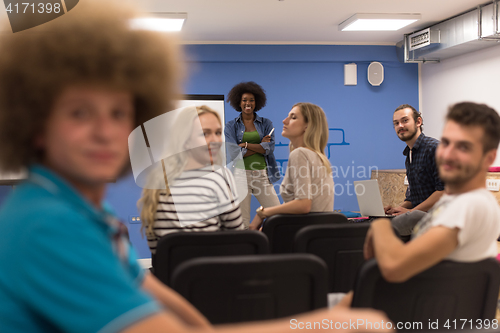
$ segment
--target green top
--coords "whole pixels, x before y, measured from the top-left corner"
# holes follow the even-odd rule
[[[266,169],[267,166],[263,155],[259,153],[256,153],[250,156],[244,157],[245,170],[261,170]],[[253,144],[260,144],[261,140],[259,135],[257,131],[251,132],[244,132],[243,139],[242,137],[242,142],[247,142]]]

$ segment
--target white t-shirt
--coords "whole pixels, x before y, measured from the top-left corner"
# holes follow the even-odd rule
[[[463,262],[473,262],[482,260],[491,257],[496,257],[498,252],[497,247],[497,239],[500,234],[500,208],[496,199],[488,190],[483,188],[457,195],[443,195],[442,197],[429,212],[415,227],[413,231],[413,238],[418,237],[427,231],[432,227],[443,226],[451,229],[458,228],[458,244],[454,251],[449,254],[445,259]]]

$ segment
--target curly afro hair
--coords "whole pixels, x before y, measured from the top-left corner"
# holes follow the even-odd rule
[[[134,97],[136,126],[174,108],[174,101],[179,89],[178,81],[179,75],[178,49],[172,41],[163,34],[142,30],[132,30],[129,25],[129,19],[140,16],[140,12],[115,0],[87,0],[80,3],[76,9],[55,20],[28,30],[12,34],[0,34],[0,139],[2,146],[0,152],[0,168],[4,171],[17,171],[22,167],[41,161],[43,153],[34,145],[34,139],[42,132],[51,112],[53,103],[66,87],[78,85],[96,86],[131,92]]]
[[[254,95],[256,105],[254,111],[258,111],[263,108],[266,104],[267,100],[265,92],[261,86],[251,80],[250,82],[242,82],[234,86],[231,90],[228,95],[227,100],[233,108],[237,111],[241,112],[242,110],[240,105],[241,103],[242,95],[246,93],[250,93]]]

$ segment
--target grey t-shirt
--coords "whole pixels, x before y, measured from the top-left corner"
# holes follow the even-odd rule
[[[297,199],[311,199],[312,203],[311,212],[329,212],[333,211],[334,197],[334,184],[332,176],[324,165],[317,153],[307,148],[301,147],[293,150],[290,154],[288,163],[284,179],[281,185],[281,195],[284,201],[287,202]]]

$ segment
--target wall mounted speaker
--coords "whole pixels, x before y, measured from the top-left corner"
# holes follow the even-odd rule
[[[368,67],[368,79],[369,83],[373,86],[380,86],[384,79],[384,70],[383,65],[379,62],[372,62]]]
[[[344,67],[344,85],[357,85],[357,66],[354,62],[349,64],[345,64]]]

